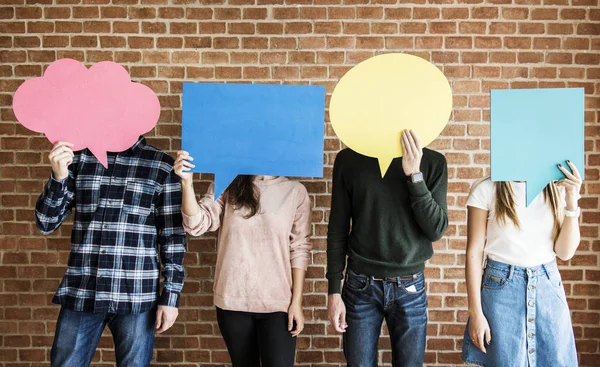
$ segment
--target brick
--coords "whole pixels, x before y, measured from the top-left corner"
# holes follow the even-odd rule
[[[531,13],[531,19],[534,20],[555,20],[559,17],[556,15],[558,14],[558,10],[557,9],[547,8],[540,8],[536,9],[533,9]]]
[[[151,7],[132,7],[128,8],[128,18],[131,19],[149,19],[156,18],[157,12],[156,14],[156,9]]]
[[[14,39],[14,46],[17,47],[29,48],[32,47],[39,47],[41,42],[40,43],[40,38],[36,36],[15,36]]]
[[[101,17],[102,19],[115,18],[127,18],[127,8],[123,7],[102,7],[101,10]]]
[[[142,33],[153,34],[162,34],[166,33],[167,29],[167,24],[163,22],[142,22]]]
[[[83,24],[84,28],[84,32],[89,33],[110,33],[111,31],[111,26],[110,22],[106,21],[85,21]]]
[[[116,33],[139,33],[139,24],[140,23],[136,22],[115,21],[114,23],[113,21],[113,32]]]
[[[531,38],[527,37],[505,37],[504,40],[504,45],[506,48],[513,49],[527,49],[531,48]]]
[[[496,7],[474,7],[471,11],[471,18],[474,19],[497,19],[499,14],[498,8]]]
[[[17,19],[38,19],[42,18],[42,8],[38,6],[28,6],[26,7],[17,7],[16,10],[15,14]]]
[[[54,24],[51,22],[28,22],[27,25],[27,32],[30,33],[50,33],[54,32]]]
[[[85,19],[94,18],[99,18],[100,14],[99,7],[95,6],[77,6],[72,8],[72,14],[74,18],[87,18]]]

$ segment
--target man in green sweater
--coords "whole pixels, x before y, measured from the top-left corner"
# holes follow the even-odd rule
[[[350,149],[345,149],[338,153],[334,166],[332,200],[328,232],[328,244],[329,318],[336,330],[344,335],[344,353],[349,367],[377,367],[377,348],[382,322],[385,317],[391,340],[393,366],[423,366],[426,338],[427,314],[427,299],[425,289],[424,264],[433,254],[432,243],[442,237],[447,227],[447,165],[444,156],[437,152],[422,148],[415,132],[405,130],[402,134],[403,157],[395,159],[382,179],[377,159],[364,156]],[[346,267],[343,291],[341,291],[341,281]]]

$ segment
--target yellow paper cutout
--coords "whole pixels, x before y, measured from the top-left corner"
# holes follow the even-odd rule
[[[394,158],[402,156],[401,133],[406,129],[414,130],[424,147],[437,138],[447,124],[452,108],[452,92],[447,79],[438,68],[422,58],[407,54],[391,53],[376,56],[360,63],[347,72],[338,83],[332,95],[329,107],[329,112],[332,125],[338,137],[353,150],[367,156],[378,158],[382,177]]]

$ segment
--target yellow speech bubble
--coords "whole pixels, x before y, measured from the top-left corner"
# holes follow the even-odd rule
[[[406,129],[414,130],[424,146],[430,144],[442,132],[448,121],[452,107],[452,92],[447,79],[439,69],[424,59],[409,54],[391,53],[376,56],[360,63],[347,72],[338,83],[331,97],[329,112],[332,125],[337,135],[345,144],[358,153],[378,159],[382,176],[384,176],[393,159],[402,156],[401,133]]]

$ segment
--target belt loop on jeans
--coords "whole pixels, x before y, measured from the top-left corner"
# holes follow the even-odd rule
[[[514,270],[514,266],[512,265],[509,266],[509,271],[508,280],[511,280],[513,275]]]

